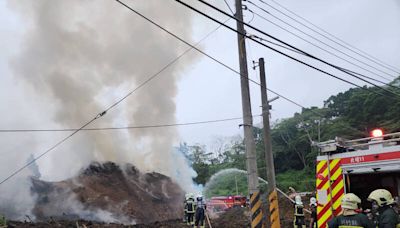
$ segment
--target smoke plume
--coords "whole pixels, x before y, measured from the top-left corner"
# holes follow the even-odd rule
[[[13,76],[24,89],[27,103],[41,103],[32,112],[47,118],[44,126],[56,126],[62,128],[77,128],[141,83],[187,49],[186,46],[115,2],[108,0],[70,0],[66,1],[36,0],[32,1],[10,0],[9,5],[23,20],[27,30],[22,38],[19,53],[11,62]],[[173,150],[173,144],[177,139],[177,130],[173,128],[157,128],[120,131],[81,132],[37,163],[41,178],[48,181],[65,179],[74,175],[93,161],[103,162],[112,161],[120,164],[129,162],[144,171],[156,171],[169,176],[178,181],[184,189],[189,190],[194,172],[185,161],[184,157]],[[177,81],[184,71],[185,67],[194,60],[192,55],[186,55],[183,60],[171,67],[91,126],[114,126],[174,123],[176,106],[174,99],[177,93]],[[191,32],[192,14],[172,1],[155,0],[125,1],[134,8],[190,41]],[[32,136],[29,149],[24,148],[18,158],[18,165],[12,164],[13,170],[25,163],[32,154],[36,157],[53,143],[65,137],[68,133],[60,133],[43,136]],[[52,139],[46,144],[40,144],[40,138]],[[10,169],[5,169],[5,173],[10,173]],[[5,191],[0,190],[2,196]]]

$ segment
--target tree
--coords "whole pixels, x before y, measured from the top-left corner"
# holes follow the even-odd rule
[[[371,130],[377,127],[382,128],[388,132],[400,131],[400,119],[398,115],[400,111],[400,99],[393,95],[387,96],[379,95],[385,92],[375,87],[365,87],[363,88],[353,88],[328,98],[321,108],[315,107],[303,108],[300,113],[295,113],[293,117],[279,120],[272,126],[271,133],[275,167],[277,174],[277,184],[281,187],[293,186],[297,189],[306,190],[312,190],[315,179],[315,161],[318,154],[318,149],[312,146],[314,142],[330,140],[337,136],[350,139],[364,137],[368,137]],[[235,168],[246,170],[246,161],[245,148],[241,136],[229,140],[217,138],[209,153],[205,146],[199,145],[189,146],[185,144],[181,146],[183,151],[190,147],[188,154],[198,175],[195,179],[196,183],[205,184],[211,176],[221,170],[229,168]],[[256,143],[256,153],[259,176],[266,178],[263,133],[262,128],[253,127],[253,132]],[[400,77],[389,84],[393,87],[385,86],[387,90],[400,94]],[[233,180],[228,178],[221,181],[221,189],[217,188],[215,191],[230,189],[225,187]]]

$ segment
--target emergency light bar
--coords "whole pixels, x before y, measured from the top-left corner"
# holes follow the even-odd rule
[[[382,137],[383,135],[383,131],[380,129],[375,129],[371,132],[371,136],[374,137]]]

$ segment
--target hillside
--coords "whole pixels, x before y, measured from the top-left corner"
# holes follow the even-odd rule
[[[377,87],[364,87],[362,88],[353,88],[329,97],[318,107],[304,108],[291,117],[277,120],[273,123],[271,128],[272,146],[278,187],[284,190],[291,186],[300,191],[313,191],[315,187],[315,161],[319,150],[311,145],[315,142],[333,139],[337,136],[349,139],[368,137],[373,129],[380,128],[387,133],[400,131],[400,122],[398,115],[400,108],[400,100],[396,97],[388,94]],[[193,167],[199,175],[193,180],[200,184],[206,184],[218,171],[234,168],[246,170],[246,159],[243,138],[239,136],[228,139],[215,139],[216,143],[210,147],[201,144],[189,145],[183,142],[178,149],[192,161]],[[263,135],[263,128],[253,127],[253,133],[255,138],[258,173],[262,178],[266,179],[266,169]],[[234,194],[236,190],[236,184],[223,184],[232,182],[234,175],[226,180],[220,180],[221,186],[214,188],[214,195],[225,194]],[[400,79],[397,78],[383,88],[394,93],[400,94]],[[246,184],[246,179],[237,179],[240,192],[247,195]]]

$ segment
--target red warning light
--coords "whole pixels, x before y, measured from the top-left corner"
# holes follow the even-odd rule
[[[376,129],[371,132],[373,138],[374,137],[379,137],[383,136],[383,131],[380,129]]]

